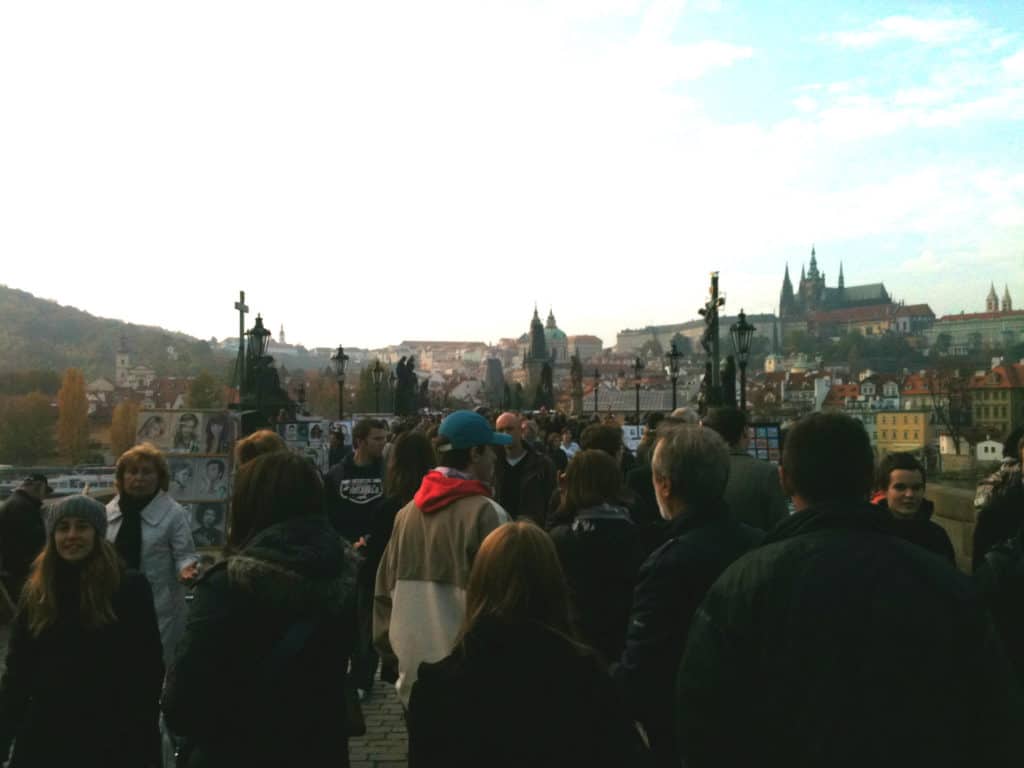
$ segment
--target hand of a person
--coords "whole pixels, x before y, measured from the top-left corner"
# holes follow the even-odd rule
[[[179,574],[179,580],[184,583],[188,583],[198,578],[199,574],[199,566],[198,562],[193,562],[183,568]]]

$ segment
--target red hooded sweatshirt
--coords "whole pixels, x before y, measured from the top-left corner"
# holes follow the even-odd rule
[[[446,476],[435,469],[424,476],[421,486],[414,496],[414,504],[424,513],[432,513],[444,508],[461,498],[481,495],[490,498],[491,494],[490,488],[480,481],[464,479],[452,476]]]

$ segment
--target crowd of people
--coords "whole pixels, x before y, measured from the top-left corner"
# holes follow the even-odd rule
[[[748,455],[746,414],[725,408],[651,416],[635,453],[614,422],[464,411],[396,424],[366,418],[353,426],[351,451],[334,439],[331,469],[324,474],[267,430],[238,441],[223,557],[202,569],[186,510],[170,497],[168,460],[151,444],[136,445],[117,460],[115,498],[105,506],[85,495],[45,506],[46,477],[31,475],[0,510],[1,580],[15,607],[0,697],[0,761],[15,766],[282,766],[347,766],[349,738],[362,730],[359,709],[379,678],[394,685],[406,717],[410,766],[1020,765],[1024,670],[1024,429],[1008,436],[1004,465],[978,488],[972,575],[957,570],[956,550],[926,496],[926,468],[911,454],[889,454],[877,464],[861,423],[840,414],[809,414],[786,431],[779,467]]]

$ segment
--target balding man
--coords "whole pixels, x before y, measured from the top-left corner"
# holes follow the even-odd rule
[[[543,527],[546,522],[548,502],[557,485],[556,469],[550,458],[537,452],[534,448],[523,440],[520,415],[510,412],[500,414],[496,424],[496,430],[512,437],[512,443],[502,449],[498,449],[499,454],[495,469],[495,498],[514,519],[527,517]]]

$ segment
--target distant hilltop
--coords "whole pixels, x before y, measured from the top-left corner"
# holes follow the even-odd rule
[[[203,370],[219,373],[233,356],[213,348],[205,341],[157,327],[136,325],[118,320],[96,317],[79,309],[36,297],[26,292],[0,285],[0,317],[3,321],[0,337],[0,372],[36,369],[60,371],[68,367],[81,367],[87,379],[100,376],[111,377],[116,353],[125,343],[132,349],[133,359],[154,369],[158,375],[191,376]]]

